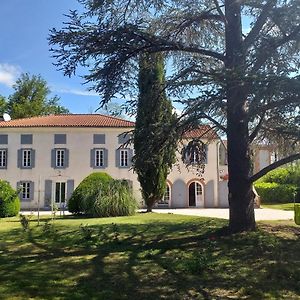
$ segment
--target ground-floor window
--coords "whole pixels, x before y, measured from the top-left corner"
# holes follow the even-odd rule
[[[169,205],[171,198],[171,188],[169,184],[167,182],[166,189],[165,193],[163,197],[158,203],[158,204],[163,205]]]
[[[22,200],[29,200],[30,198],[30,182],[22,182],[21,185],[21,192]]]

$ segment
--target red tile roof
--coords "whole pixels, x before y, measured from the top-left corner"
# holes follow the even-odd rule
[[[185,133],[183,137],[187,139],[198,138],[217,139],[219,138],[215,130],[208,125],[200,125],[198,128],[194,129],[191,130]]]
[[[134,127],[135,123],[130,121],[125,120],[120,118],[110,116],[98,114],[63,114],[59,115],[53,115],[33,117],[29,118],[17,119],[9,121],[0,121],[0,128],[23,127]]]

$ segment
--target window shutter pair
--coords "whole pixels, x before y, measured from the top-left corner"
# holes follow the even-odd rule
[[[94,169],[103,169],[108,167],[108,150],[104,148],[93,148],[95,149],[91,149],[90,154],[90,167]],[[96,166],[95,156],[96,150],[103,150],[103,155],[104,155],[103,159],[104,165],[102,166]]]
[[[132,167],[133,150],[133,149],[124,148],[120,148],[116,150],[116,155],[115,159],[116,163],[116,167],[121,168],[128,168]],[[120,156],[121,150],[128,150],[128,166],[121,166]]]
[[[35,167],[35,150],[33,149],[19,149],[17,153],[17,167],[21,169],[31,169]],[[25,150],[30,150],[30,166],[28,167],[23,166],[22,162],[23,156],[23,151]]]
[[[68,168],[69,166],[69,149],[63,148],[56,148],[51,150],[51,167],[55,169],[61,169]],[[57,167],[56,164],[56,151],[59,150],[64,150],[64,166],[60,167]]]
[[[21,181],[17,182],[17,187],[16,189],[18,193],[19,197],[21,201],[30,201],[34,200],[34,187],[35,185],[33,181]],[[22,196],[22,184],[25,182],[29,182],[30,185],[29,186],[30,191],[29,198],[30,199],[23,199]]]
[[[45,200],[50,202],[49,204],[51,203],[52,197],[52,184],[53,184],[52,180],[45,180],[45,196],[44,194]],[[72,180],[67,180],[67,201],[70,198],[74,190],[74,180],[70,179]]]

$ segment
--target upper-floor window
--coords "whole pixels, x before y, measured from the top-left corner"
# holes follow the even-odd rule
[[[123,167],[128,167],[129,163],[128,158],[129,154],[128,156],[128,149],[121,149],[120,152],[120,166]]]
[[[54,144],[66,144],[67,142],[67,135],[65,134],[55,134],[54,137]]]
[[[35,162],[35,150],[33,149],[19,149],[18,152],[18,167],[22,169],[23,168],[30,168],[28,169],[34,168]]]
[[[0,149],[0,168],[6,168],[7,166],[7,149]]]
[[[95,149],[95,166],[98,167],[103,167],[104,165],[104,149]]]
[[[65,165],[65,150],[63,149],[56,149],[56,156],[55,160],[56,164],[56,167],[64,167]]]
[[[25,167],[31,167],[31,150],[29,149],[25,149],[23,150],[22,151],[22,166]]]
[[[69,150],[65,148],[56,148],[51,150],[51,167],[54,168],[67,168],[69,165]]]
[[[33,144],[33,135],[31,134],[21,134],[21,144]]]

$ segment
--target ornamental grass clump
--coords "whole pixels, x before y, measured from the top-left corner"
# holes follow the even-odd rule
[[[108,184],[108,188],[105,192],[99,191],[96,200],[94,204],[94,215],[100,217],[105,217],[124,216],[133,215],[137,208],[137,203],[132,190],[127,181],[123,180],[114,180]]]

